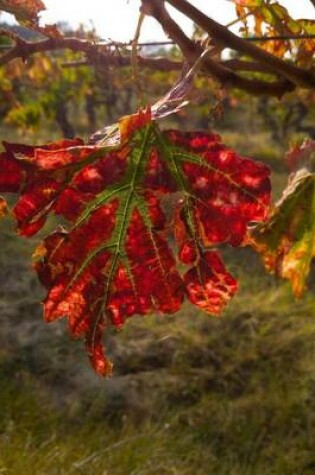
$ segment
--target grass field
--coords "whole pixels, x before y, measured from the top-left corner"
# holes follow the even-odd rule
[[[41,320],[41,290],[29,267],[32,244],[14,237],[8,222],[4,220],[1,224],[0,247],[0,474],[11,475],[128,475],[310,475],[315,473],[315,316],[314,284],[310,278],[310,291],[301,301],[295,301],[287,284],[265,275],[260,259],[248,250],[225,251],[225,257],[230,269],[240,280],[241,290],[220,319],[205,316],[187,304],[182,312],[173,316],[151,316],[144,319],[136,317],[119,333],[109,333],[106,346],[115,363],[115,376],[102,382],[91,371],[82,350],[82,342],[69,341],[64,324],[47,326]],[[264,160],[271,161],[276,172],[273,178],[277,191],[285,179],[284,167],[276,152],[261,135],[244,141],[239,135],[227,134],[227,139]]]

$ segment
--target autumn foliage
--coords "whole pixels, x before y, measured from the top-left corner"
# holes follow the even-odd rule
[[[3,142],[4,150],[0,155],[0,192],[15,195],[17,199],[12,211],[20,236],[30,237],[42,230],[49,215],[54,214],[60,216],[60,224],[55,231],[47,236],[34,253],[34,267],[47,292],[44,304],[45,321],[50,322],[63,317],[67,318],[72,336],[84,337],[89,358],[97,373],[108,376],[112,367],[103,350],[103,334],[110,324],[120,329],[128,317],[153,313],[174,313],[180,309],[185,299],[211,315],[219,315],[237,290],[237,282],[227,269],[220,255],[220,246],[229,245],[235,247],[250,245],[264,256],[267,268],[291,280],[296,294],[302,294],[313,256],[314,240],[314,176],[308,171],[295,177],[283,198],[274,208],[270,207],[270,170],[266,165],[240,155],[223,144],[217,134],[210,132],[185,132],[161,129],[157,122],[158,116],[148,107],[132,115],[124,117],[106,133],[88,143],[80,139],[64,140],[37,147]],[[37,15],[44,6],[40,1],[21,2],[0,0],[0,7],[15,14],[21,22],[38,30]],[[247,13],[257,2],[239,2],[237,11]],[[58,38],[57,30],[40,28],[41,32],[53,38]],[[5,199],[0,199],[0,216],[9,213]],[[256,15],[256,29],[260,28],[260,20]],[[292,68],[291,77],[298,73]]]
[[[121,121],[122,143],[117,147],[83,145],[81,140],[65,141],[41,147],[33,147],[4,143],[6,151],[0,157],[1,172],[0,191],[16,193],[20,196],[13,210],[20,235],[31,236],[42,228],[49,213],[56,213],[69,221],[69,228],[59,228],[45,239],[35,253],[35,269],[48,292],[45,302],[45,320],[50,321],[66,316],[73,336],[85,336],[88,353],[97,372],[107,375],[110,371],[110,364],[103,355],[102,336],[109,323],[120,328],[128,317],[137,314],[143,315],[153,312],[173,313],[179,310],[185,298],[208,313],[218,315],[237,290],[237,283],[225,267],[216,248],[225,242],[237,247],[243,243],[249,222],[262,220],[266,217],[270,196],[269,169],[264,165],[240,156],[222,144],[218,135],[201,133],[183,133],[173,130],[161,132],[152,121],[147,111]],[[164,210],[168,197],[176,195],[173,214],[166,217]]]

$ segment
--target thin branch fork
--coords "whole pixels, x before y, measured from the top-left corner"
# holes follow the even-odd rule
[[[232,69],[227,67],[221,63],[207,56],[202,60],[202,71],[209,74],[220,82],[224,87],[231,88],[236,88],[244,90],[248,93],[255,95],[268,95],[280,97],[287,92],[293,91],[296,85],[281,74],[282,79],[271,81],[267,81],[256,79],[249,79],[236,74]],[[191,40],[185,34],[171,17],[165,7],[163,0],[142,0],[142,11],[148,15],[153,16],[160,24],[163,28],[165,32],[178,46],[181,50],[184,57],[190,64],[194,64],[197,59],[201,56],[204,50],[201,44]],[[275,72],[273,66],[262,64],[266,70],[268,67],[268,72],[279,75],[278,71]],[[220,42],[215,38],[216,47],[220,46]],[[223,44],[221,49],[225,49]]]
[[[246,55],[259,62],[273,69],[275,73],[285,77],[288,80],[298,86],[308,88],[315,88],[315,76],[310,72],[299,68],[272,55],[253,44],[239,37],[226,28],[207,16],[189,3],[187,0],[165,0],[170,4],[201,27],[204,31],[208,33],[210,37],[224,46],[232,49]],[[141,0],[144,2],[156,2],[156,0]],[[162,19],[161,17],[158,21]]]

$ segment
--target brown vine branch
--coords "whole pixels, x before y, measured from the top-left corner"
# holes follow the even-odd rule
[[[131,60],[130,56],[116,55],[106,47],[97,45],[89,41],[75,38],[69,38],[47,39],[31,43],[17,37],[12,38],[10,33],[10,37],[15,41],[15,45],[8,50],[7,52],[0,56],[0,66],[3,66],[13,60],[19,58],[25,61],[34,54],[64,49],[68,49],[74,52],[82,52],[86,54],[88,60],[70,62],[65,64],[65,66],[71,66],[94,65],[106,67],[110,66],[115,67],[131,67]],[[182,63],[178,61],[174,61],[163,57],[143,57],[138,55],[137,59],[139,66],[145,67],[151,69],[167,72],[174,71],[180,71],[182,68]],[[2,32],[3,35],[8,32]]]
[[[281,41],[298,40],[302,40],[315,39],[315,35],[311,34],[307,35],[287,35],[264,37],[265,36],[260,37],[254,36],[241,38],[247,41],[258,42]],[[154,41],[150,42],[137,42],[137,48],[151,47],[164,46],[172,46],[177,44],[173,41]],[[100,46],[106,46],[107,48],[118,47],[126,47],[124,48],[132,47],[132,41],[126,42],[101,42],[94,44]],[[8,50],[13,47],[10,45],[0,45],[0,50]]]
[[[29,43],[18,38],[15,45],[6,53],[0,56],[0,66],[8,63],[14,59],[20,58],[25,61],[33,54],[61,49],[69,49],[76,52],[84,52],[87,56],[89,64],[105,67],[127,67],[131,66],[131,61],[130,57],[118,55],[114,55],[105,48],[100,49],[92,43],[88,41],[75,38],[49,39],[33,43]],[[271,83],[259,80],[251,80],[237,76],[231,69],[239,69],[248,70],[249,66],[244,64],[243,68],[235,65],[228,70],[223,63],[217,63],[209,59],[205,59],[206,70],[226,86],[239,88],[253,94],[262,94],[271,95],[279,97],[285,92],[292,89],[291,84],[282,81],[278,81]],[[150,69],[168,72],[182,69],[182,63],[165,58],[154,58],[138,56],[138,65]],[[200,49],[191,56],[192,62],[198,58],[203,51]]]
[[[193,21],[201,27],[212,38],[221,45],[232,49],[250,57],[273,69],[274,73],[283,76],[289,81],[300,87],[311,88],[315,88],[315,76],[309,71],[301,69],[290,63],[284,61],[276,57],[261,49],[252,43],[245,40],[239,37],[226,28],[210,18],[193,6],[186,0],[167,0],[167,2]],[[142,0],[150,3],[156,0]],[[160,23],[163,18],[157,19]]]
[[[31,43],[17,37],[13,37],[10,32],[10,38],[16,42],[14,47],[6,45],[6,48],[10,48],[8,52],[0,56],[0,65],[4,65],[14,59],[21,58],[26,61],[32,55],[39,52],[46,52],[61,49],[69,49],[75,52],[82,52],[87,54],[88,58],[87,60],[68,62],[63,65],[66,67],[75,67],[87,65],[89,66],[96,65],[106,67],[110,66],[119,67],[129,67],[133,64],[130,56],[122,55],[113,55],[112,52],[105,49],[96,49],[96,45],[88,41],[75,38],[69,38],[39,41],[35,43]],[[182,62],[176,61],[163,57],[144,57],[138,54],[137,59],[139,66],[154,70],[158,70],[163,72],[180,71],[183,67]],[[262,71],[258,64],[256,70],[254,64],[251,66],[249,62],[242,62],[234,60],[225,62],[233,69]],[[3,35],[8,32],[2,32]],[[222,65],[226,64],[222,61]]]
[[[0,66],[6,64],[16,58],[26,60],[35,53],[64,49],[69,49],[75,52],[82,52],[86,54],[88,63],[98,66],[122,67],[131,65],[130,56],[113,54],[111,47],[115,44],[100,45],[92,41],[65,37],[49,38],[31,43],[20,38],[8,30],[1,33],[10,37],[16,44],[0,57]],[[242,89],[251,94],[261,94],[272,95],[280,97],[285,93],[294,89],[294,84],[285,78],[271,82],[258,79],[249,79],[238,75],[234,71],[251,71],[271,73],[282,77],[273,67],[260,61],[249,61],[231,60],[223,62],[214,60],[209,57],[204,57],[202,64],[203,72],[211,75],[226,87],[230,87]],[[204,50],[202,46],[188,38],[170,16],[164,7],[164,3],[159,0],[143,0],[145,13],[152,15],[158,20],[171,39],[167,44],[178,44],[186,60],[192,65],[200,57]],[[177,61],[173,61],[167,58],[157,58],[143,57],[139,55],[137,59],[139,66],[167,72],[182,69],[182,64]],[[226,28],[218,25],[225,30]]]
[[[266,36],[259,37],[255,36],[243,38],[242,39],[246,41],[259,42],[279,41],[300,40],[315,39],[315,34],[309,34],[307,35],[286,35],[274,36],[264,37]]]
[[[242,37],[243,40],[253,42],[285,41],[294,40],[302,40],[300,41],[311,39],[315,39],[315,34],[307,34],[303,35],[286,35],[262,36],[258,36]],[[147,47],[175,45],[175,41],[153,41],[151,42],[138,42],[137,47]],[[132,42],[126,42],[124,43],[118,43],[118,46],[122,46],[127,47],[132,46]],[[117,43],[106,43],[107,48],[108,47],[117,45]]]
[[[287,35],[267,36],[269,37],[263,36],[259,36],[243,37],[242,39],[246,41],[257,42],[281,41],[297,40],[301,40],[315,39],[315,34],[308,34],[306,35]],[[150,42],[138,42],[138,47],[142,47],[175,45],[174,41],[159,41],[155,42],[154,41]],[[126,47],[131,46],[131,42],[125,43],[120,43],[121,45]],[[107,46],[111,46],[115,43],[107,43]]]
[[[61,49],[69,49],[75,52],[82,52],[87,54],[87,60],[81,60],[64,63],[63,67],[91,66],[96,65],[106,67],[110,66],[115,67],[130,67],[132,63],[130,56],[124,55],[115,55],[109,49],[89,41],[75,38],[47,39],[33,43],[28,42],[18,37],[13,36],[11,32],[2,31],[3,35],[9,35],[12,40],[16,43],[14,47],[5,44],[5,48],[9,50],[0,57],[0,66],[6,64],[12,60],[18,58],[26,60],[32,55],[39,52],[46,52]],[[154,70],[165,72],[178,71],[182,70],[182,62],[169,59],[165,57],[144,57],[138,54],[137,59],[139,66]],[[232,59],[218,62],[220,65],[233,71],[248,71],[270,73],[271,69],[258,62],[244,61],[237,59]],[[161,42],[161,44],[174,44],[173,40],[172,42]]]
[[[220,82],[224,87],[241,89],[253,95],[268,95],[280,97],[286,92],[294,90],[295,86],[293,83],[285,78],[271,82],[258,79],[250,79],[237,75],[233,70],[218,62],[208,57],[204,57],[202,64],[202,71],[208,73]],[[196,43],[186,36],[185,34],[171,17],[165,8],[163,0],[142,0],[142,11],[148,15],[153,16],[160,24],[163,28],[165,32],[180,48],[186,61],[192,64],[201,56],[204,50],[200,43]],[[274,69],[267,65],[271,71],[274,73]]]
[[[33,42],[28,42],[6,30],[2,30],[1,35],[9,36],[15,43],[8,51],[0,56],[0,66],[8,63],[14,59],[19,58],[25,61],[32,55],[36,53],[59,50],[60,49],[68,49],[77,52],[83,52],[90,58],[94,58],[96,62],[98,58],[107,57],[109,53],[106,46],[100,46],[90,41],[76,38],[65,37],[55,38],[48,38],[44,40]]]
[[[237,58],[232,58],[234,59],[229,59],[221,62],[222,65],[234,71],[248,71],[252,72],[269,73],[273,73],[273,70],[269,67],[260,63],[261,62],[255,61],[247,61],[241,60]]]

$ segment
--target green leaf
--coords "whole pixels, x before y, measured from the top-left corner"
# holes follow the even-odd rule
[[[312,260],[315,254],[315,174],[303,168],[293,176],[280,201],[276,205],[270,219],[266,224],[258,225],[252,233],[250,243],[264,258],[266,269],[280,277],[290,280],[294,294],[298,297],[302,295],[305,290]]]

